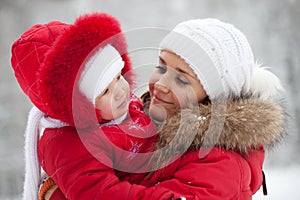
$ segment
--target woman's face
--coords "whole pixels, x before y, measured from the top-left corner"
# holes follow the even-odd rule
[[[151,101],[149,109],[151,117],[156,120],[161,121],[165,120],[169,116],[173,114],[181,108],[185,108],[190,107],[197,104],[205,100],[207,95],[195,73],[194,72],[185,61],[175,54],[169,51],[164,50],[160,53],[159,60],[159,64],[154,70],[150,78],[149,84],[149,88],[151,99]]]

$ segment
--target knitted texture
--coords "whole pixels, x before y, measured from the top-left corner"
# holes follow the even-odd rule
[[[209,19],[201,19],[185,21],[177,25],[170,34],[167,35],[160,44],[160,48],[172,51],[184,59],[192,68],[200,80],[209,97],[212,99],[221,98],[219,97],[239,96],[245,94],[249,91],[254,61],[252,50],[245,36],[240,31],[230,24],[222,22],[216,19]]]

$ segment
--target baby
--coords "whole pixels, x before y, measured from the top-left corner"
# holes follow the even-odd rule
[[[40,25],[35,25],[21,35],[19,39],[15,41],[12,47],[12,64],[18,83],[34,105],[30,113],[27,126],[25,146],[26,170],[23,199],[38,199],[38,188],[40,181],[40,165],[51,178],[46,179],[40,190],[40,199],[44,199],[44,195],[49,188],[52,193],[51,199],[74,198],[66,189],[66,185],[79,189],[90,184],[94,185],[96,181],[105,180],[107,174],[113,173],[117,175],[118,179],[138,183],[146,174],[142,172],[148,160],[147,156],[138,156],[139,153],[150,152],[156,139],[156,127],[142,111],[142,105],[139,99],[132,94],[130,86],[133,86],[133,74],[130,61],[127,54],[127,45],[118,21],[111,16],[103,13],[95,13],[81,16],[72,24],[67,24],[55,21]],[[53,152],[58,149],[62,149],[62,154],[72,151],[73,155],[80,156],[80,160],[74,158],[77,167],[72,169],[64,159],[56,159]],[[59,137],[62,133],[69,139],[61,141]],[[105,171],[101,177],[95,175],[97,171]],[[80,146],[76,150],[68,148],[69,145],[74,146]],[[88,173],[79,173],[87,168],[92,170]],[[60,176],[60,172],[68,172],[68,176]],[[104,182],[111,183],[115,180],[110,179]],[[59,183],[60,188],[55,187],[55,183]],[[59,145],[52,143],[59,140]],[[73,171],[77,175],[72,176]],[[59,165],[59,171],[56,170]]]

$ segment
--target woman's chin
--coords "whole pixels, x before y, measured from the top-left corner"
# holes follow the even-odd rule
[[[167,115],[167,110],[161,105],[155,104],[151,104],[149,108],[149,112],[151,119],[156,120],[154,121],[162,122],[167,119],[168,113]]]

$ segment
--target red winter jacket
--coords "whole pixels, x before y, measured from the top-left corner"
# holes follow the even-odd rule
[[[223,131],[213,148],[206,152],[199,148],[199,141],[203,141],[204,135],[207,129],[203,128],[208,126],[210,117],[209,106],[200,107],[201,120],[195,117],[192,111],[190,116],[186,114],[183,119],[175,115],[160,132],[160,141],[171,139],[161,137],[165,131],[174,131],[178,124],[183,124],[183,134],[174,147],[181,146],[180,141],[184,141],[184,137],[191,130],[196,130],[197,134],[189,150],[168,166],[149,174],[140,181],[120,181],[111,167],[106,167],[100,162],[87,150],[74,130],[69,127],[46,131],[41,141],[40,150],[40,159],[45,170],[54,180],[68,199],[151,199],[175,199],[181,197],[188,199],[200,199],[211,200],[228,199],[243,200],[252,199],[252,195],[260,188],[263,179],[262,168],[264,157],[262,146],[274,145],[281,136],[283,111],[277,104],[266,102],[247,101],[243,100],[238,102],[230,102],[227,111]],[[257,114],[255,120],[248,112]],[[167,153],[160,155],[167,158],[171,155]],[[109,158],[107,154],[103,152],[102,157]],[[276,118],[270,118],[270,116],[279,116]],[[195,129],[190,128],[194,126],[200,128]],[[54,194],[52,199],[56,199]],[[60,193],[59,189],[56,194]]]
[[[76,172],[71,181],[72,183],[76,182],[77,177],[79,178],[81,173],[89,176],[98,171],[107,171],[117,175],[121,179],[125,179],[131,182],[139,182],[145,177],[146,173],[143,173],[150,157],[146,155],[139,156],[138,154],[152,151],[157,138],[156,135],[157,131],[156,127],[146,115],[141,110],[142,106],[139,100],[133,94],[130,101],[128,115],[125,120],[118,124],[106,124],[97,126],[92,128],[76,129],[70,126],[66,126],[61,128],[46,128],[40,141],[38,146],[39,158],[43,168],[57,183],[61,180],[69,180],[60,178],[58,170],[65,173],[65,169],[70,172]],[[68,152],[68,145],[71,145],[70,152],[74,155],[60,161],[56,159]],[[65,163],[71,157],[76,158],[77,165],[73,166],[74,161],[69,164]],[[86,169],[93,165],[96,167],[87,173]],[[54,146],[51,145],[57,138],[60,142]],[[98,163],[90,165],[90,158]],[[57,158],[51,161],[52,155],[57,155]],[[61,140],[60,137],[71,137]],[[60,164],[65,164],[66,168],[63,166]]]

